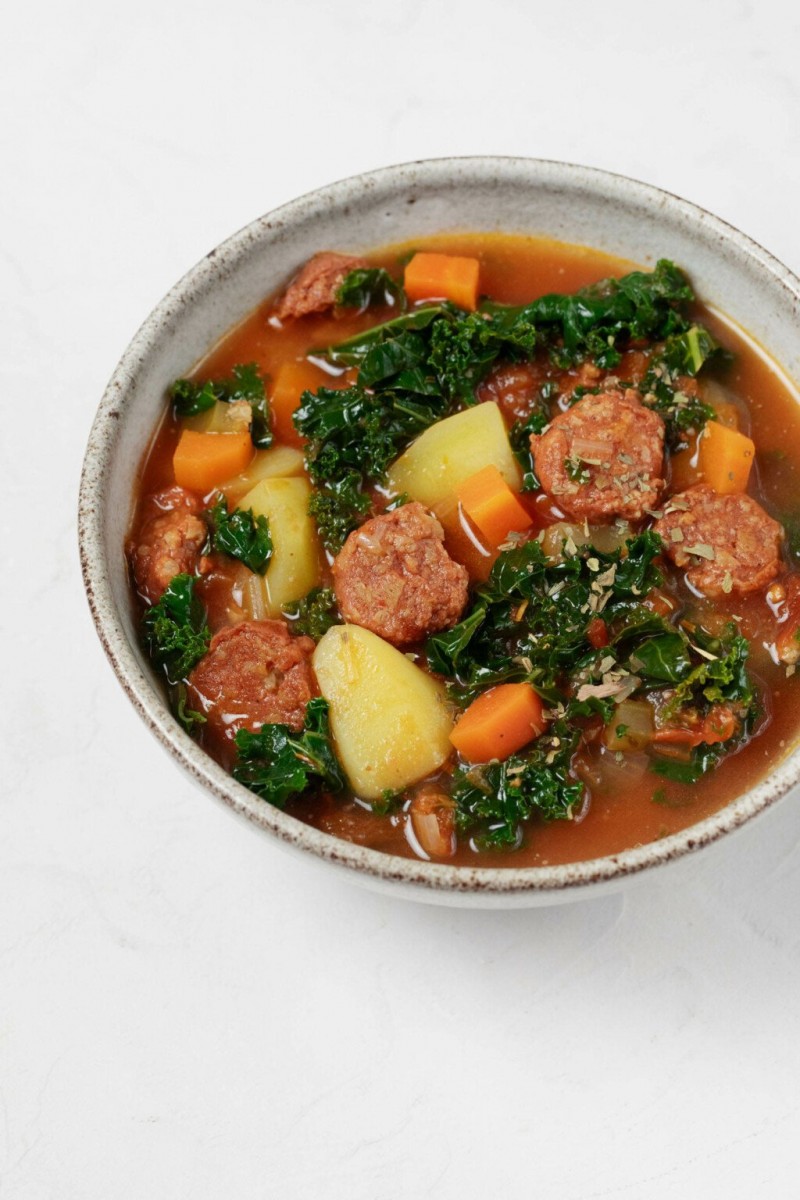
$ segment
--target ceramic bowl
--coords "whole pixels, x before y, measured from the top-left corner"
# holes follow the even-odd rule
[[[744,327],[795,380],[800,379],[800,280],[748,237],[695,205],[631,179],[570,164],[524,159],[480,157],[424,161],[391,167],[341,181],[296,200],[253,222],[207,255],[166,296],[136,334],[116,370],[99,407],[87,448],[80,493],[80,546],[86,591],[100,638],[119,681],[139,714],[176,761],[201,787],[279,842],[364,884],[418,900],[469,906],[517,907],[553,903],[607,891],[635,877],[674,862],[726,836],[789,792],[800,778],[800,750],[791,754],[762,782],[715,815],[663,840],[600,859],[553,867],[505,869],[469,868],[402,859],[342,841],[308,826],[264,802],[236,782],[189,738],[172,716],[139,645],[123,553],[138,468],[163,409],[166,387],[195,363],[220,336],[288,278],[315,251],[326,248],[357,251],[446,230],[521,232],[592,246],[645,265],[664,255],[689,268],[697,292]]]

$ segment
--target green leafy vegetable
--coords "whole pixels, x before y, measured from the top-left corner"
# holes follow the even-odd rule
[[[749,642],[731,625],[727,640],[710,636],[700,629],[694,631],[694,639],[704,653],[715,657],[703,659],[677,686],[664,715],[667,720],[686,704],[696,705],[705,702],[706,707],[718,703],[734,704],[748,710],[754,709],[756,699],[752,681],[747,672],[746,665],[749,653]]]
[[[662,353],[651,358],[646,374],[639,385],[644,403],[660,414],[665,422],[667,443],[673,450],[683,444],[687,431],[700,431],[714,415],[714,409],[681,387],[681,377],[695,377],[711,359],[723,359],[726,353],[707,330],[696,324],[666,339]]]
[[[233,366],[231,379],[198,383],[185,379],[178,379],[173,385],[170,393],[176,415],[182,417],[196,415],[205,411],[218,402],[230,403],[241,400],[249,401],[251,409],[251,436],[254,446],[262,449],[271,446],[273,439],[271,429],[270,414],[263,381],[255,363]]]
[[[235,741],[239,759],[233,771],[234,777],[261,797],[279,808],[284,808],[288,800],[303,793],[314,783],[339,792],[344,786],[344,777],[331,745],[327,701],[315,697],[307,705],[304,729],[298,734],[283,724],[265,724],[256,734],[242,728],[236,735]]]
[[[195,579],[186,573],[174,577],[157,603],[146,610],[143,617],[143,630],[146,645],[153,661],[163,669],[170,684],[176,684],[186,677],[194,666],[207,651],[211,635],[202,606],[194,593]]]
[[[311,503],[311,513],[315,516],[325,547],[335,553],[360,517],[369,510],[370,502],[364,490],[369,483],[384,480],[388,467],[413,438],[443,415],[437,404],[389,391],[372,394],[360,386],[339,390],[321,388],[315,393],[306,391],[294,416],[295,427],[307,440],[306,463],[311,478],[318,490]]]
[[[629,669],[649,681],[675,683],[686,677],[691,668],[691,659],[688,651],[686,637],[677,631],[671,631],[647,638],[639,643],[628,661]]]
[[[557,721],[548,735],[538,739],[525,754],[514,755],[502,762],[455,772],[453,784],[457,825],[460,831],[472,834],[482,848],[512,849],[520,845],[522,838],[521,824],[535,814],[547,821],[572,818],[583,801],[584,786],[570,776],[570,763],[578,738],[578,732],[564,721]]]
[[[267,519],[262,515],[254,516],[252,509],[235,509],[229,512],[226,498],[222,494],[207,512],[213,548],[241,561],[253,571],[261,575],[265,573],[273,553],[273,545]]]
[[[348,273],[336,292],[335,301],[338,306],[353,308],[363,311],[374,305],[390,306],[406,299],[399,284],[382,268],[358,268]]]
[[[191,734],[207,723],[207,717],[201,712],[187,707],[187,693],[186,686],[181,683],[175,688],[174,705],[175,713],[180,723],[186,731]]]
[[[662,580],[653,561],[661,549],[661,538],[649,531],[629,539],[624,550],[605,554],[589,546],[557,563],[549,560],[536,540],[502,553],[495,563],[488,582],[476,592],[471,609],[458,625],[428,639],[427,652],[430,668],[454,680],[453,696],[466,702],[488,685],[525,678],[549,700],[557,699],[564,676],[608,655],[591,647],[586,637],[587,627],[600,609],[608,621],[619,611],[625,612]]]
[[[321,539],[327,550],[334,554],[338,552],[350,532],[370,510],[371,504],[369,496],[362,491],[362,475],[356,471],[349,471],[339,479],[321,484],[313,491],[309,504],[309,513],[315,519]]]
[[[285,607],[284,614],[291,623],[293,632],[312,637],[315,641],[319,641],[326,631],[338,622],[339,617],[334,589],[318,587],[313,589],[303,598]]]

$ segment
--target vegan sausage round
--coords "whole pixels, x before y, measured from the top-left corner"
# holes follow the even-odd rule
[[[284,621],[277,620],[245,621],[222,629],[212,639],[208,651],[189,676],[187,704],[205,716],[204,736],[209,737],[219,746],[231,741],[240,728],[256,733],[265,723],[283,723],[295,730],[302,730],[307,702],[317,693],[309,661],[315,645],[309,637],[293,637]]]
[[[699,592],[712,598],[733,592],[741,594],[757,591],[773,580],[781,571],[780,553],[782,536],[781,526],[766,513],[760,505],[746,494],[720,495],[707,485],[701,484],[670,498],[663,515],[654,525],[654,531],[661,536],[667,556],[680,568],[685,568],[687,582]]]
[[[556,416],[543,434],[530,436],[536,473],[545,491],[568,516],[597,523],[607,523],[618,517],[639,522],[656,504],[664,486],[663,469],[664,423],[659,415],[642,405],[635,390],[616,390],[585,396],[567,411]]]
[[[332,568],[337,602],[345,620],[363,626],[397,646],[412,644],[431,633],[454,624],[459,618],[467,600],[468,573],[465,568],[451,559],[444,546],[444,533],[438,520],[419,503],[413,502],[370,520],[349,535]]]
[[[176,486],[155,494],[148,499],[149,516],[142,527],[136,544],[131,548],[131,563],[138,593],[150,604],[156,603],[174,577],[182,573],[196,573],[202,550],[208,535],[206,526],[198,514],[202,511],[201,501],[194,493]]]
[[[326,251],[317,254],[307,261],[289,285],[278,303],[277,314],[280,319],[292,318],[325,311],[334,305],[337,290],[350,271],[367,265],[366,260],[356,257]]]

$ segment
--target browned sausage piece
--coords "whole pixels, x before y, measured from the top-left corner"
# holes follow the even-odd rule
[[[781,572],[780,550],[782,535],[781,526],[766,513],[758,503],[745,494],[720,495],[707,485],[701,484],[670,498],[665,507],[664,516],[655,523],[654,529],[663,539],[665,552],[678,568],[686,568],[687,582],[703,595],[714,598],[733,592],[743,594],[760,590]]]
[[[152,604],[157,602],[172,579],[180,573],[195,573],[199,563],[201,550],[207,538],[207,527],[198,515],[202,510],[202,503],[195,494],[175,485],[148,498],[146,509],[150,514],[143,524],[130,553],[137,590],[145,600]]]
[[[306,704],[316,693],[310,662],[315,643],[308,637],[292,637],[285,622],[278,620],[247,621],[225,628],[213,636],[207,653],[193,670],[188,680],[188,705],[207,716],[203,734],[221,747],[232,740],[239,729],[257,732],[265,723],[283,723],[295,730],[303,729]]]
[[[541,363],[506,363],[495,367],[477,388],[477,398],[479,402],[493,401],[497,403],[506,419],[510,421],[527,418],[535,409],[539,401],[540,390],[548,378],[548,365]]]
[[[419,503],[413,502],[369,520],[350,534],[333,565],[334,585],[338,604],[344,619],[369,629],[397,646],[410,644],[457,621],[466,605],[468,577],[466,569],[452,560],[445,550],[443,530],[438,520]]]
[[[368,266],[365,259],[326,251],[314,255],[301,269],[286,289],[277,306],[277,316],[282,319],[297,317],[324,311],[334,305],[336,292],[349,271]]]
[[[635,390],[628,389],[586,396],[567,411],[556,416],[543,434],[530,436],[536,471],[543,488],[570,517],[606,524],[618,516],[633,521],[641,520],[647,511],[653,509],[664,486],[663,473],[664,424],[660,416],[642,405]]]

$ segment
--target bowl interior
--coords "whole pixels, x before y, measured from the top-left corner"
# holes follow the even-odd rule
[[[702,300],[727,314],[765,347],[793,380],[800,380],[800,281],[765,251],[722,221],[686,202],[632,180],[585,168],[533,160],[478,158],[408,164],[339,182],[260,218],[203,259],[166,297],[134,337],[109,386],[92,429],[81,488],[80,537],[86,586],[100,636],[120,680],[143,717],[184,768],[230,806],[300,850],[309,851],[334,864],[357,869],[363,880],[422,898],[478,903],[523,904],[549,902],[615,883],[645,867],[667,862],[733,829],[788,790],[800,774],[797,752],[787,759],[763,783],[713,817],[659,843],[592,862],[550,868],[494,870],[412,862],[343,843],[271,808],[233,781],[192,742],[171,717],[139,645],[129,594],[123,548],[140,463],[164,408],[164,392],[226,332],[318,249],[361,251],[419,236],[453,230],[519,232],[588,245],[645,265],[667,256],[686,268]]]

